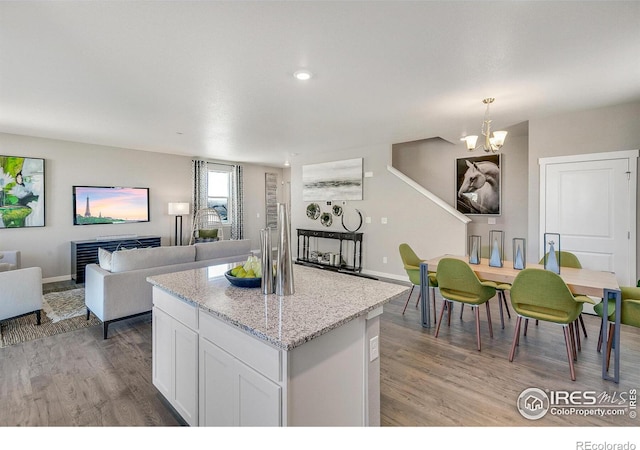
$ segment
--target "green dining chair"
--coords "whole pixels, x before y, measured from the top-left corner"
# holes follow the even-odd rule
[[[573,329],[575,321],[582,311],[584,303],[595,303],[592,299],[586,296],[574,295],[560,276],[552,271],[533,268],[525,268],[516,276],[511,287],[510,293],[512,308],[518,314],[514,336],[508,361],[512,362],[515,356],[516,347],[519,343],[521,323],[523,318],[545,321],[562,325],[570,370],[571,379],[575,381],[574,359],[577,359]]]
[[[405,243],[399,244],[399,250],[403,265],[406,272],[412,285],[411,289],[403,310],[403,316],[405,312],[415,286],[420,286],[420,263],[425,260],[419,258],[410,246]],[[435,287],[438,287],[435,272],[428,272],[429,286],[432,290],[432,294],[431,296],[433,300],[434,322],[435,323],[436,310]],[[416,307],[418,306],[420,298],[418,295],[418,299],[416,302]]]
[[[481,350],[479,305],[486,304],[486,309],[490,336],[493,337],[490,309],[487,301],[496,295],[495,283],[480,281],[476,274],[465,261],[453,258],[443,258],[438,264],[436,276],[439,290],[444,300],[442,306],[434,338],[438,337],[445,309],[448,311],[448,325],[450,326],[452,305],[454,301],[470,305],[475,314],[477,349]]]
[[[500,313],[501,328],[504,329],[505,328],[504,315],[504,310],[506,310],[507,315],[510,320],[511,316],[509,307],[507,302],[505,292],[510,289],[511,285],[507,283],[500,283],[494,282],[487,280],[481,280],[492,284],[487,284],[490,286],[495,287],[498,298],[499,313]],[[464,311],[464,305],[462,305],[460,312],[460,319],[462,319]]]
[[[559,267],[564,267],[581,269],[582,265],[576,255],[570,252],[564,251],[555,251],[556,259],[559,263]],[[587,333],[582,314],[580,314],[577,319],[583,332],[585,338],[587,338]],[[575,332],[576,330],[576,338],[578,349],[579,351],[581,348],[579,330],[576,323]],[[546,257],[548,257],[548,252],[539,262],[540,265],[543,265]],[[525,322],[525,336],[526,334],[527,322]]]
[[[640,328],[640,287],[631,287],[621,286],[621,324]],[[606,370],[608,371],[610,358],[615,330],[615,301],[607,301],[607,316],[609,323],[607,346],[607,357]],[[594,310],[599,317],[602,317],[605,302],[603,301],[594,306]],[[601,351],[603,336],[603,329],[601,324],[597,349],[599,353]]]

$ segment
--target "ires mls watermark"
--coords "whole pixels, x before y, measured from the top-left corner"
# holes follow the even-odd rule
[[[517,409],[523,417],[530,420],[537,420],[549,414],[559,416],[581,415],[586,416],[626,416],[632,419],[637,418],[637,389],[619,392],[595,391],[586,390],[586,391],[545,390],[531,387],[522,391],[517,400]]]

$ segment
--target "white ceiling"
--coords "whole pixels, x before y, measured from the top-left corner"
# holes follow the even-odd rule
[[[459,144],[460,136],[479,133],[484,112],[483,97],[496,97],[490,113],[496,130],[535,118],[640,99],[640,2],[515,1],[511,2],[391,1],[203,1],[127,2],[1,1],[0,6],[0,132],[5,132],[160,152],[280,166],[296,154],[310,154],[370,145],[397,143],[438,136]],[[296,81],[291,74],[301,67],[311,70],[315,76],[308,82]]]

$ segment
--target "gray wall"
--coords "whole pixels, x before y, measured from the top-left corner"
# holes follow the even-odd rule
[[[123,234],[158,235],[162,237],[162,246],[174,243],[175,217],[167,215],[168,202],[191,201],[191,157],[180,156],[56,140],[0,133],[0,154],[5,155],[45,158],[45,227],[10,229],[0,229],[0,250],[20,250],[22,254],[22,267],[41,266],[46,282],[69,279],[71,271],[70,241],[92,239],[98,236]],[[80,226],[73,226],[72,185],[138,186],[150,188],[150,222],[144,223]],[[259,249],[259,229],[264,227],[264,172],[275,172],[282,180],[282,169],[250,165],[244,165],[245,209],[245,236],[252,241],[252,249]],[[191,224],[189,217],[183,217],[183,242],[188,242]],[[254,219],[259,211],[261,220]]]
[[[373,177],[364,177],[363,201],[349,201],[344,207],[345,223],[351,230],[357,223],[356,209],[360,210],[365,218],[370,217],[372,223],[364,223],[359,231],[363,232],[363,262],[364,272],[375,275],[407,279],[398,251],[399,244],[405,242],[412,246],[418,255],[426,259],[444,253],[465,253],[466,225],[410,187],[388,171],[387,166],[391,165],[391,145],[379,145],[328,152],[318,155],[296,157],[291,166],[293,254],[296,254],[296,228],[344,231],[340,219],[335,217],[332,227],[323,227],[318,220],[312,220],[306,217],[306,208],[311,202],[302,201],[302,165],[363,157],[363,172],[372,172]],[[313,249],[317,244],[319,251],[337,251],[336,243],[325,239],[319,239],[311,244]],[[330,206],[317,201],[323,211],[330,211]],[[383,217],[387,217],[387,224],[380,223]],[[385,256],[388,263],[382,262]]]
[[[539,158],[640,149],[640,101],[623,104],[596,109],[569,113],[546,118],[532,119],[529,123],[529,166],[528,221],[529,225],[528,254],[538,256],[540,235],[539,224]],[[636,240],[639,246],[636,259],[640,259],[640,240]],[[640,213],[639,206],[636,213]]]
[[[512,238],[527,238],[527,223],[526,210],[528,187],[527,183],[528,169],[528,127],[526,122],[505,129],[509,132],[505,145],[500,152],[502,169],[501,184],[502,212],[500,216],[491,216],[496,224],[489,224],[490,217],[486,216],[472,215],[467,216],[473,221],[468,224],[467,231],[469,235],[481,235],[484,256],[488,258],[489,230],[502,230],[505,236],[505,259],[512,259]],[[393,166],[454,207],[456,203],[456,189],[455,168],[456,158],[482,156],[486,154],[483,150],[468,151],[462,142],[455,145],[439,138],[393,144]]]

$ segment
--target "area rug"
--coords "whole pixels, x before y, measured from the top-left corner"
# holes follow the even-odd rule
[[[89,320],[86,320],[86,311],[84,303],[84,288],[70,290],[45,294],[43,298],[43,310],[41,316],[41,325],[37,325],[35,314],[8,320],[0,322],[0,348],[28,341],[102,324],[95,316],[91,315]]]

